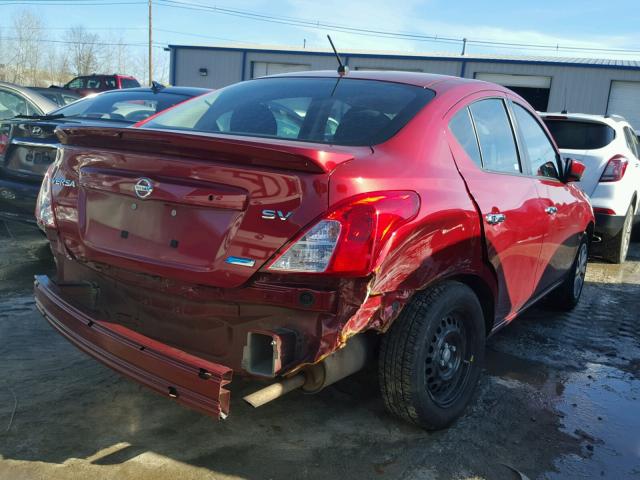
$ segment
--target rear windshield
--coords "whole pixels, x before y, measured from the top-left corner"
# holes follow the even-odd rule
[[[395,134],[423,107],[435,96],[434,92],[415,86],[371,80],[297,77],[293,78],[271,78],[242,82],[201,97],[156,117],[145,124],[143,128],[172,129],[274,138],[341,145],[363,146],[381,143]]]
[[[611,143],[615,137],[615,130],[606,124],[599,123],[575,121],[545,119],[545,123],[553,136],[559,148],[564,149],[586,150],[599,149],[604,147]]]
[[[189,96],[163,92],[155,93],[148,91],[133,91],[119,90],[90,97],[58,109],[55,113],[74,118],[89,118],[134,123],[145,119],[156,113],[166,109],[189,98]]]

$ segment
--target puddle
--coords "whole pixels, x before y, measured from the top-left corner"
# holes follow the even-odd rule
[[[580,446],[580,453],[558,457],[553,463],[557,471],[544,474],[544,478],[555,479],[589,478],[596,477],[617,479],[640,478],[640,378],[633,374],[633,369],[627,372],[611,366],[594,363],[586,363],[585,368],[572,372],[561,367],[557,370],[548,365],[491,349],[488,353],[486,365],[488,374],[502,380],[523,384],[545,400],[541,404],[560,417],[560,431],[573,437]]]
[[[562,430],[583,442],[584,458],[572,455],[558,459],[556,465],[561,474],[549,473],[546,478],[555,479],[580,478],[598,476],[615,479],[640,478],[640,381],[630,374],[611,367],[595,364],[588,364],[585,371],[572,374],[563,382],[565,388],[561,397],[554,407],[564,415]]]

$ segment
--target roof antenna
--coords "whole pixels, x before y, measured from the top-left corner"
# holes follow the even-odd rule
[[[337,60],[339,65],[337,70],[338,74],[343,75],[347,74],[349,72],[349,68],[345,65],[343,63],[338,53],[330,36],[327,33],[327,37],[330,43]]]

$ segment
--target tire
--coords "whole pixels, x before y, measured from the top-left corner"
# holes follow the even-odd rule
[[[580,299],[584,285],[589,253],[589,243],[586,233],[581,240],[574,262],[565,279],[549,296],[549,303],[554,309],[564,311],[570,311],[577,305]]]
[[[470,288],[460,282],[448,281],[417,294],[405,308],[382,339],[379,362],[379,377],[382,395],[386,408],[397,417],[426,429],[433,430],[444,428],[457,419],[470,401],[482,370],[486,334],[484,316],[479,300]]]
[[[633,206],[630,205],[625,216],[625,219],[621,231],[614,237],[604,245],[603,254],[604,259],[612,263],[617,264],[625,263],[631,239],[631,235],[633,227]]]

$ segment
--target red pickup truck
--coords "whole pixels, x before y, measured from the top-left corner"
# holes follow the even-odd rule
[[[129,88],[135,88],[141,86],[137,79],[131,76],[116,74],[105,75],[93,74],[92,75],[80,76],[74,78],[61,88],[73,91],[83,97],[93,93],[97,93],[110,90]]]
[[[390,412],[427,429],[443,428],[464,412],[481,373],[486,338],[548,294],[557,308],[572,309],[581,297],[594,218],[588,199],[574,184],[585,169],[579,162],[563,161],[543,122],[523,99],[505,88],[480,81],[418,73],[382,72],[305,72],[243,82],[183,103],[134,128],[95,128],[64,126],[59,129],[60,157],[47,172],[35,213],[50,242],[59,269],[55,278],[36,277],[36,304],[52,326],[81,349],[125,375],[181,403],[221,419],[229,413],[228,384],[234,374],[271,379],[272,384],[245,398],[256,407],[298,387],[313,393],[377,359],[382,396]]]

